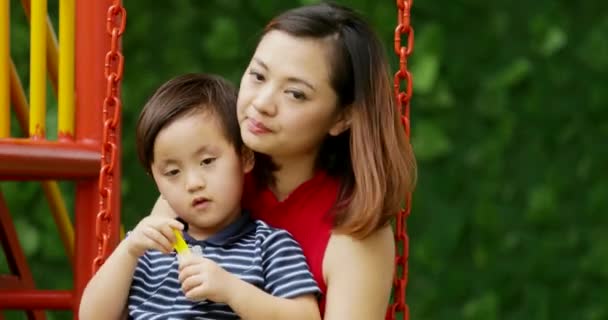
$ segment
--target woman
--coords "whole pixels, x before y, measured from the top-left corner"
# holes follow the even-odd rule
[[[238,115],[242,138],[247,146],[256,152],[256,165],[245,187],[243,206],[251,210],[252,215],[276,227],[287,229],[301,245],[315,278],[323,292],[320,308],[325,320],[383,319],[389,300],[393,277],[395,246],[390,221],[402,205],[405,194],[413,189],[416,173],[415,162],[410,145],[406,139],[393,98],[387,61],[382,45],[367,23],[350,9],[332,4],[319,4],[297,8],[280,14],[267,25],[241,82],[238,101]],[[153,210],[154,214],[171,214],[170,209],[160,199]]]

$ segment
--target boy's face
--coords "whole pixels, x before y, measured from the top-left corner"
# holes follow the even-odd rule
[[[154,143],[154,161],[151,166],[153,177],[162,196],[177,214],[188,223],[190,235],[197,238],[209,236],[221,230],[232,222],[239,216],[244,174],[252,169],[253,164],[250,156],[245,161],[241,154],[237,153],[234,147],[225,137],[216,116],[208,112],[198,112],[180,117],[159,132]]]

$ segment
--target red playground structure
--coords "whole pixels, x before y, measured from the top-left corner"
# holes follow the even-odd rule
[[[120,128],[121,107],[120,88],[125,60],[121,52],[121,38],[125,30],[126,12],[120,0],[59,0],[59,40],[47,14],[47,0],[21,0],[22,7],[30,22],[30,53],[29,98],[25,93],[10,54],[10,1],[2,0],[0,4],[0,179],[4,181],[39,181],[52,213],[73,271],[73,288],[50,290],[37,289],[4,196],[0,191],[0,239],[11,274],[0,274],[0,320],[4,319],[2,310],[23,310],[29,319],[47,319],[43,310],[71,310],[77,320],[80,297],[88,281],[120,240],[121,133]],[[410,11],[413,0],[396,0],[397,18],[395,33],[394,50],[399,59],[399,66],[394,78],[394,92],[401,112],[406,136],[410,133],[409,108],[412,91],[412,77],[406,64],[412,52],[414,31],[410,24]],[[406,231],[406,220],[410,211],[411,195],[407,194],[406,207],[399,213],[394,225],[397,244],[393,300],[387,312],[386,319],[409,319],[409,309],[405,300],[408,275],[408,239]],[[46,98],[47,78],[54,90],[58,108],[57,140],[51,140],[46,137]],[[75,186],[73,221],[68,214],[62,193],[56,181],[73,181]],[[23,133],[23,137],[11,137],[10,123],[13,112]]]

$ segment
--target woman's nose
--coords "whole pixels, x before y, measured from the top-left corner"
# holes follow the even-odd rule
[[[264,87],[259,89],[255,94],[254,98],[252,101],[252,105],[258,113],[271,117],[277,114],[277,107],[276,102],[274,98],[274,91],[270,85]]]

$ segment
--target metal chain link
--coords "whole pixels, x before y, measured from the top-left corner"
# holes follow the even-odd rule
[[[410,11],[414,0],[396,0],[398,12],[398,23],[394,35],[394,49],[395,53],[399,58],[399,69],[394,76],[394,93],[400,113],[406,136],[410,138],[410,102],[412,95],[412,77],[411,73],[408,69],[408,58],[411,54],[413,50],[414,38],[414,31],[410,23]],[[409,320],[409,308],[406,302],[406,290],[408,278],[409,240],[406,230],[406,221],[410,213],[411,207],[411,194],[407,194],[406,199],[405,208],[398,213],[395,226],[396,252],[395,262],[396,266],[394,281],[393,301],[387,313],[386,318],[392,320],[397,319],[399,313],[403,315],[402,319]],[[405,45],[401,40],[405,37]]]
[[[116,130],[118,126],[122,103],[119,96],[119,87],[123,74],[124,58],[120,50],[120,38],[125,29],[126,19],[126,11],[120,0],[114,0],[112,4],[107,10],[106,19],[106,29],[111,38],[111,46],[105,57],[104,74],[106,81],[106,94],[103,103],[103,129],[100,172],[98,186],[100,198],[100,210],[97,215],[96,220],[95,234],[97,242],[97,254],[93,262],[93,274],[97,271],[104,262],[108,254],[108,248],[111,232],[111,224],[113,216],[112,208],[113,198],[112,188],[114,179],[114,169],[117,162],[117,141]]]

